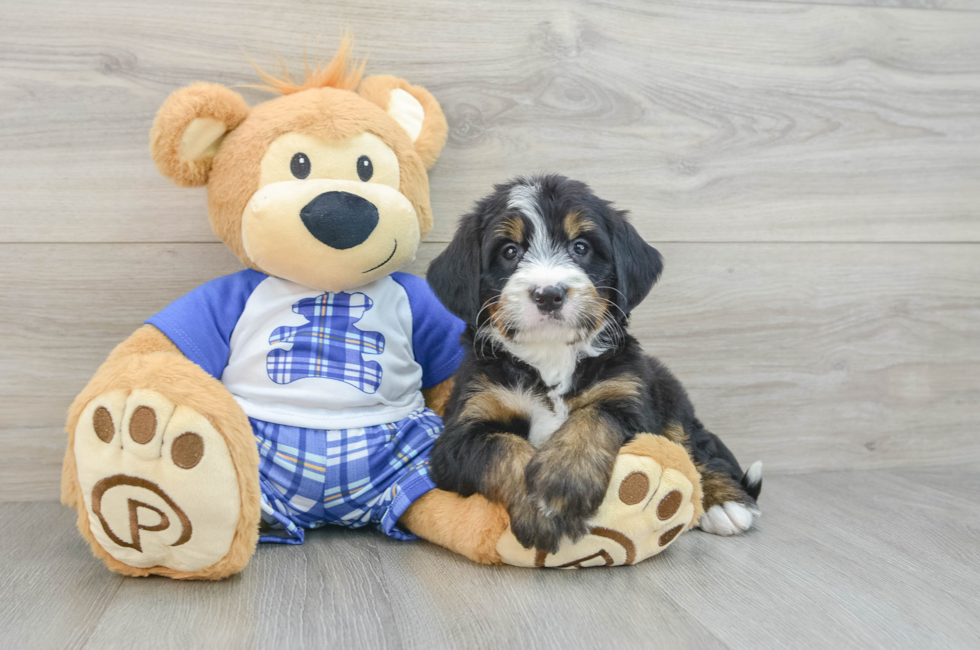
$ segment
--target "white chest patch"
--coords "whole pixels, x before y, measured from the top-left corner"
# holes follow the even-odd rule
[[[552,408],[542,401],[536,401],[529,414],[531,423],[528,441],[537,448],[549,439],[551,435],[561,427],[567,419],[569,414],[568,408],[564,399],[553,389],[548,395]]]
[[[499,339],[505,348],[512,354],[535,368],[543,381],[549,388],[546,400],[536,399],[527,409],[531,423],[528,441],[535,446],[540,446],[563,425],[569,416],[569,410],[563,396],[570,390],[575,369],[581,358],[601,354],[603,349],[592,342],[573,344],[556,344],[552,341],[517,342]],[[556,337],[568,334],[560,331],[555,333]]]

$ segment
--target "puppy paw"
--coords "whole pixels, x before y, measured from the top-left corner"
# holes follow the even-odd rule
[[[758,508],[732,501],[728,501],[723,504],[710,506],[699,521],[699,527],[702,531],[716,535],[727,536],[738,535],[752,528],[757,517],[761,514]]]
[[[761,513],[753,497],[758,495],[762,480],[762,461],[757,461],[749,467],[740,485],[729,476],[708,471],[703,473],[704,495],[706,510],[699,523],[700,529],[705,532],[723,536],[731,536],[743,533],[751,529]]]
[[[674,543],[683,532],[689,529],[700,512],[701,496],[698,473],[682,448],[661,437],[624,448],[618,457],[604,498],[595,515],[586,522],[587,533],[575,542],[568,536],[561,537],[557,549],[538,546],[534,551],[526,549],[511,532],[504,533],[496,548],[505,563],[526,566],[570,568],[632,564],[658,554]]]

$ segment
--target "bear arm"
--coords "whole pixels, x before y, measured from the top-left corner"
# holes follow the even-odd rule
[[[430,409],[444,419],[446,407],[454,387],[455,381],[452,375],[448,379],[430,388],[422,390],[423,395],[426,407]]]
[[[142,355],[157,352],[166,352],[182,354],[169,338],[153,325],[143,325],[112,351],[107,359],[107,363],[118,361],[125,357],[136,354]]]

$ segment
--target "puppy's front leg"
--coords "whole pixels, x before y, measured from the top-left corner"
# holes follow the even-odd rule
[[[596,512],[603,501],[619,450],[628,438],[621,424],[598,406],[593,404],[572,412],[568,419],[538,450],[526,467],[525,476],[529,502],[538,509],[533,546],[551,553],[557,552],[562,537],[566,536],[575,541],[588,532],[586,523]]]
[[[527,501],[524,476],[526,466],[536,449],[525,439],[515,434],[495,431],[493,425],[485,422],[451,421],[443,435],[437,440],[431,456],[432,475],[440,488],[467,496],[478,493],[486,497],[489,501],[503,505],[511,518],[511,528],[518,540],[527,547],[531,547],[537,528],[538,510]]]

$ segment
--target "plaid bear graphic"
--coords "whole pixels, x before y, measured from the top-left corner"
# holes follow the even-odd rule
[[[267,355],[267,372],[271,380],[279,384],[285,384],[308,377],[326,378],[341,381],[369,394],[376,392],[382,380],[382,367],[375,361],[365,361],[361,354],[381,354],[384,350],[385,340],[382,333],[358,330],[354,325],[374,303],[365,293],[324,293],[312,298],[304,298],[293,305],[292,311],[309,319],[309,323],[296,327],[280,327],[274,330],[269,339],[269,344],[292,343],[292,349],[275,349]]]

